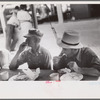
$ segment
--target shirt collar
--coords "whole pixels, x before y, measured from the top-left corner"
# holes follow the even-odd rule
[[[39,45],[39,49],[38,47],[36,54],[41,54],[41,47]],[[35,54],[32,52],[32,48],[30,46],[30,51],[29,49],[30,53]]]

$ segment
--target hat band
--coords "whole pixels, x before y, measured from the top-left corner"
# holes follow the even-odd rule
[[[68,43],[67,43],[62,40],[62,43],[69,45],[75,46],[79,44],[79,43],[74,44]]]

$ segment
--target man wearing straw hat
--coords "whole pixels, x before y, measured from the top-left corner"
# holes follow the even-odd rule
[[[97,56],[91,49],[87,47],[83,47],[83,46],[80,41],[79,39],[80,37],[79,38],[79,33],[75,31],[69,30],[71,31],[65,31],[62,38],[57,40],[58,47],[59,45],[62,49],[62,51],[60,55],[53,58],[54,68],[54,70],[58,70],[66,67],[69,68],[74,71],[78,73],[80,73],[84,75],[99,76],[100,76],[100,60]]]
[[[11,62],[10,66],[8,67],[12,70],[14,70],[18,68],[19,66],[20,65],[26,63],[27,63],[29,68],[31,69],[35,69],[39,67],[41,69],[50,69],[51,67],[51,56],[49,52],[44,48],[40,46],[40,42],[43,35],[39,30],[32,28],[30,29],[28,34],[24,36],[26,39],[26,41],[21,44],[19,48],[19,49]],[[28,47],[28,48],[26,51],[25,48],[27,45]]]

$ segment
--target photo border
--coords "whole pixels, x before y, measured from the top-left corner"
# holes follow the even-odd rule
[[[12,3],[10,2],[15,2],[13,3],[17,2],[21,2],[19,3],[24,2],[38,2],[38,3],[42,1],[47,2],[51,2],[52,0],[38,0],[39,1],[35,0],[34,1],[32,0],[28,0],[30,1],[24,0],[0,0],[0,2],[4,3],[3,2],[5,3],[8,2]],[[88,97],[86,98],[83,97],[84,99],[80,98],[73,97],[75,98],[73,99],[70,98],[72,97],[66,98],[67,97],[62,98],[62,99],[60,98],[59,98],[55,97],[57,98],[48,99],[48,97],[45,98],[44,96],[44,98],[42,97],[43,100],[46,99],[50,100],[54,99],[58,99],[56,100],[60,99],[62,100],[63,99],[65,100],[85,100],[83,99],[88,100],[90,100],[90,99],[95,100],[98,100],[100,97],[100,95],[98,99],[98,97],[96,98],[95,96],[95,99],[90,97],[89,98],[89,99],[87,99]],[[81,2],[90,2],[88,3],[94,2],[98,3],[98,1],[100,2],[99,0],[95,0],[96,1],[92,0],[82,0],[84,1],[80,0],[63,0],[61,1],[57,0],[53,0],[53,1],[53,2],[57,2],[57,3],[65,1],[63,2],[71,2],[69,1],[74,2],[78,2],[76,1]],[[14,100],[23,100],[21,99],[27,100],[36,100],[34,99],[42,100],[38,98],[33,99],[33,96],[32,99],[30,99],[31,97],[30,98],[26,98],[20,97],[22,98],[17,97],[20,99],[16,99],[16,97],[14,98],[12,98],[8,96],[7,98],[9,99],[5,99],[3,96],[2,99],[1,98],[0,96],[0,100],[9,100],[13,99]],[[96,88],[99,88],[100,84],[100,82],[89,82],[83,83],[85,82],[81,82],[79,83],[86,84],[86,86],[90,86],[88,85],[93,86],[94,89],[96,85]],[[9,86],[11,87],[13,85],[14,86],[12,83],[16,84],[16,82],[13,82],[9,84],[9,82],[3,83],[5,82],[1,82],[0,86],[1,84],[3,86],[2,88],[2,90],[4,86],[4,89],[5,91],[8,85]],[[23,82],[20,84],[18,82],[17,87],[21,88],[20,87],[20,85],[21,85],[25,82]],[[59,86],[61,85],[58,83],[54,83],[56,84],[55,87],[56,85]],[[47,89],[48,87],[52,84],[48,84]],[[92,87],[90,87],[90,90],[92,90]],[[0,89],[0,94],[2,92]],[[96,90],[99,91],[100,94],[100,90]],[[70,83],[71,82],[67,83],[70,84]],[[34,83],[33,81],[32,83]],[[29,83],[28,85],[30,85]],[[38,84],[39,86],[39,83]],[[7,92],[8,94],[8,91]],[[75,91],[74,92],[75,94]]]

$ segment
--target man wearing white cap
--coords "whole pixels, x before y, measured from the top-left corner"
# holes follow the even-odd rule
[[[100,76],[100,60],[97,56],[91,49],[87,47],[83,47],[83,46],[80,42],[79,37],[79,33],[74,31],[70,31],[72,30],[68,31],[65,31],[63,35],[62,39],[58,39],[57,42],[60,47],[62,47],[62,51],[60,55],[56,57],[53,58],[54,68],[56,70],[58,70],[66,67],[69,68],[74,71],[78,73],[80,73],[84,75]]]
[[[26,63],[27,63],[29,68],[31,69],[35,69],[39,67],[41,69],[50,69],[51,67],[51,56],[49,52],[44,48],[40,46],[40,42],[43,35],[39,30],[36,30],[32,28],[33,29],[30,29],[28,34],[24,36],[26,39],[26,41],[21,44],[18,51],[17,52],[15,56],[11,62],[10,66],[8,67],[12,70],[14,70],[18,68],[19,66],[20,65]],[[30,46],[29,47],[26,51],[25,49],[26,46]]]

